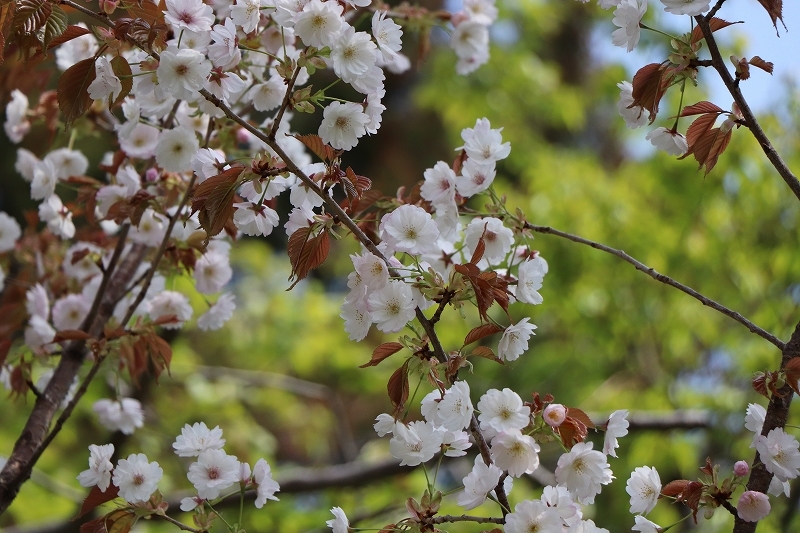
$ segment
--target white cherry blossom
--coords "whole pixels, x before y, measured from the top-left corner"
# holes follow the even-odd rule
[[[470,510],[475,508],[482,504],[486,499],[488,494],[496,487],[502,474],[502,470],[493,464],[487,466],[484,462],[480,454],[476,454],[474,465],[472,471],[463,479],[464,491],[459,493],[457,503],[466,510]]]
[[[119,496],[131,503],[139,503],[147,501],[155,490],[163,475],[163,470],[156,461],[150,463],[144,454],[130,454],[126,459],[120,459],[114,469],[112,481],[119,489]]]
[[[528,349],[528,342],[530,337],[538,326],[529,323],[529,318],[527,317],[520,320],[515,324],[508,326],[505,330],[498,346],[498,357],[502,360],[512,361],[518,359],[521,354]]]
[[[93,444],[89,446],[90,455],[89,460],[89,469],[82,472],[76,477],[82,487],[90,488],[96,486],[104,493],[111,482],[111,474],[113,466],[110,460],[114,452],[114,444],[99,445]]]
[[[209,429],[204,422],[198,422],[191,426],[187,424],[182,428],[181,433],[176,439],[172,446],[176,454],[181,457],[194,457],[199,455],[204,451],[221,449],[225,443],[225,439],[221,438],[223,433],[219,426]]]
[[[613,476],[605,455],[598,451],[593,450],[593,442],[582,442],[574,445],[572,449],[559,458],[555,472],[556,479],[559,484],[566,486],[574,500],[582,504],[588,505],[594,503],[594,498],[601,490],[603,485],[608,485],[612,481]]]
[[[644,15],[647,9],[647,0],[621,0],[614,12],[612,21],[618,28],[612,34],[612,43],[616,46],[625,47],[629,53],[637,46],[640,36],[640,22]]]
[[[647,515],[655,506],[660,495],[662,485],[657,470],[651,467],[644,466],[635,468],[626,484],[626,490],[630,497],[630,510],[631,514],[640,514]]]
[[[211,307],[197,319],[197,326],[202,330],[207,331],[220,329],[232,316],[236,308],[234,295],[230,293],[223,293]]]

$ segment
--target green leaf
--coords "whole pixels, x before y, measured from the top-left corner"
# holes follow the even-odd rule
[[[58,82],[57,92],[59,108],[63,114],[66,127],[70,126],[73,121],[83,115],[93,102],[86,89],[96,77],[95,64],[95,58],[89,58],[76,63],[64,72]]]
[[[43,50],[47,50],[51,42],[56,38],[62,35],[67,30],[67,15],[58,5],[52,6],[52,11],[44,26],[44,30],[42,34],[42,40]]]

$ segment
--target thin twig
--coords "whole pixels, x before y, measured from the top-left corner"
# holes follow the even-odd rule
[[[484,517],[465,515],[456,516],[450,515],[441,515],[434,517],[428,521],[431,524],[437,524],[459,522],[473,522],[481,524],[491,523],[496,524],[505,524],[505,518],[493,517]]]
[[[658,281],[675,288],[693,297],[705,305],[712,308],[742,324],[752,332],[768,341],[779,349],[783,351],[785,343],[772,334],[759,327],[739,313],[728,308],[705,296],[693,289],[647,266],[623,251],[576,235],[561,231],[551,227],[534,225],[529,223],[525,223],[526,228],[539,233],[550,234],[603,251],[618,257],[631,264],[638,270]]]
[[[705,16],[707,20],[710,20],[719,10],[722,6],[724,4],[725,0],[718,0],[714,6]]]
[[[187,531],[193,533],[204,533],[208,530],[203,529],[199,529],[193,528],[177,520],[176,520],[165,514],[156,514],[152,516],[156,516],[174,525],[183,531]]]
[[[736,81],[731,75],[722,56],[714,37],[707,18],[701,15],[694,17],[702,32],[712,58],[713,66],[720,76],[739,108],[747,126],[761,146],[765,154],[774,167],[798,199],[800,199],[800,181],[792,172],[777,152],[764,132],[744,97]]]

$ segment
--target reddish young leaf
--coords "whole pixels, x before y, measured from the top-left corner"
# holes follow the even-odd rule
[[[106,488],[105,492],[101,491],[97,486],[92,487],[89,493],[85,499],[77,516],[72,520],[75,520],[83,516],[97,507],[118,497],[118,488],[112,484]]]
[[[731,25],[737,24],[740,22],[730,22],[714,17],[709,21],[709,25],[712,33]],[[693,44],[705,38],[700,27],[699,26],[695,26],[692,32],[691,37],[691,44]]]
[[[48,50],[78,37],[91,33],[87,28],[75,25],[69,25],[64,32],[50,41],[47,47]]]
[[[89,334],[83,331],[79,330],[63,330],[58,332],[57,333],[52,341],[55,343],[61,342],[69,340],[87,340],[93,338]]]
[[[502,327],[498,326],[493,323],[489,323],[473,328],[467,335],[464,340],[463,345],[464,346],[468,345],[481,339],[499,332],[504,331]]]
[[[92,102],[87,89],[96,76],[95,65],[95,58],[93,57],[78,62],[64,72],[58,82],[57,90],[59,107],[61,111],[67,128],[78,118],[83,115],[90,106]]]
[[[312,227],[306,227],[298,230],[293,233],[289,240],[288,247],[288,253],[292,267],[292,273],[290,279],[294,279],[294,281],[288,290],[290,290],[301,280],[305,278],[312,269],[316,268],[324,262],[327,257],[330,247],[330,239],[327,231],[322,231],[318,236],[310,237]]]
[[[340,153],[322,141],[321,137],[315,134],[299,135],[293,135],[298,140],[304,144],[310,150],[320,159],[328,164],[335,159]]]
[[[504,364],[502,360],[496,355],[492,349],[486,346],[476,346],[470,355],[479,357],[491,360],[499,363]]]
[[[395,371],[390,378],[387,384],[387,392],[396,412],[402,411],[408,398],[409,392],[408,369],[408,360]]]
[[[16,11],[11,26],[11,34],[19,32],[23,33],[33,34],[44,27],[53,10],[53,4],[45,0],[16,0]]]
[[[684,108],[679,116],[683,117],[688,116],[710,113],[725,113],[723,109],[712,103],[707,101],[702,101],[692,105],[684,107]]]
[[[720,128],[713,128],[696,137],[693,142],[688,143],[688,152],[678,159],[683,159],[692,153],[699,164],[699,168],[705,167],[706,176],[714,167],[719,157],[727,147],[732,134],[732,130],[724,131]],[[703,115],[694,122],[696,123],[709,115]],[[703,126],[708,125],[706,121]],[[688,131],[687,133],[687,143],[688,141]]]
[[[12,24],[16,8],[16,3],[12,1],[10,2],[4,2],[0,9],[0,50],[5,50],[5,46],[8,38],[11,34],[11,24]],[[0,65],[4,60],[4,54],[0,53]]]
[[[121,103],[130,92],[133,85],[132,71],[128,62],[123,56],[115,56],[110,62],[110,64],[114,73],[120,80],[122,90],[114,102],[113,102],[111,108]]]
[[[9,353],[12,342],[11,338],[8,338],[0,340],[0,366],[4,363]]]
[[[114,510],[103,516],[83,524],[80,529],[81,533],[128,533],[139,518],[133,510],[123,508]]]
[[[794,357],[787,362],[784,371],[786,378],[786,383],[798,394],[800,394],[800,387],[798,383],[800,379],[800,357]],[[2,350],[0,350],[0,363],[2,363]]]
[[[770,74],[773,74],[774,64],[764,60],[758,56],[755,56],[749,60],[749,64],[756,67],[761,69]]]
[[[632,96],[634,100],[630,107],[636,106],[640,106],[649,112],[649,120],[651,124],[655,119],[657,114],[660,101],[664,94],[670,82],[673,75],[665,75],[665,71],[667,66],[667,62],[662,63],[652,63],[644,66],[635,74],[632,83]]]
[[[698,142],[700,138],[706,135],[712,128],[718,117],[718,114],[712,113],[699,116],[687,129],[686,138],[689,149],[688,153],[681,157],[686,157],[692,153],[692,147]]]
[[[209,237],[218,235],[224,228],[226,223],[233,215],[234,209],[233,205],[234,201],[235,191],[240,182],[239,178],[244,167],[236,166],[206,180],[195,189],[192,199],[192,213],[199,211],[199,222]]]
[[[668,483],[662,489],[661,494],[665,496],[676,497],[685,491],[691,481],[689,480],[675,480]]]
[[[594,428],[595,424],[591,420],[585,412],[577,408],[571,407],[567,407],[567,417],[572,418],[579,421],[587,427],[590,428]]]
[[[482,258],[485,252],[485,239],[486,227],[484,230],[477,244],[470,260],[468,264],[476,265]]]
[[[371,359],[369,362],[359,366],[359,368],[364,368],[374,366],[376,366],[385,359],[401,350],[404,346],[398,342],[388,342],[380,345],[373,351]]]
[[[153,366],[156,382],[163,371],[167,369],[168,375],[172,356],[172,350],[169,344],[154,332],[144,337],[146,339],[149,359]]]
[[[765,9],[769,15],[772,21],[777,33],[777,21],[780,20],[786,30],[785,22],[783,22],[782,15],[782,0],[758,0],[759,2]]]

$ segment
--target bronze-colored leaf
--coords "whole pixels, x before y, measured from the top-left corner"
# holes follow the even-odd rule
[[[662,495],[671,497],[675,497],[685,491],[689,484],[691,480],[675,480],[668,483],[662,488],[661,493]]]
[[[567,417],[569,417],[578,420],[588,428],[594,428],[595,424],[591,420],[585,412],[580,409],[572,407],[567,407]]]
[[[364,368],[378,365],[382,361],[401,350],[404,346],[398,342],[388,342],[380,345],[373,351],[371,359],[369,362],[359,366],[359,368]]]
[[[759,393],[769,399],[770,397],[766,383],[768,378],[764,372],[757,372],[751,381],[751,384],[755,392]]]
[[[800,357],[794,357],[788,361],[784,369],[784,371],[786,378],[786,383],[798,394],[800,394],[800,387],[798,381],[800,378]],[[0,360],[2,360],[1,356]]]
[[[153,365],[156,382],[163,371],[167,370],[168,375],[171,362],[172,354],[172,350],[169,344],[154,332],[147,336],[148,350],[148,354],[152,365]]]
[[[3,2],[3,4],[0,8],[0,51],[5,50],[5,46],[8,39],[11,35],[11,28],[16,8],[16,3],[12,1],[7,2]],[[4,54],[0,52],[0,63],[4,62]]]
[[[762,5],[769,15],[772,21],[778,35],[779,36],[777,28],[777,21],[780,20],[786,30],[785,22],[783,22],[782,15],[782,0],[758,0],[761,5]]]
[[[730,22],[714,17],[708,21],[712,33],[729,26],[740,23],[741,22]],[[700,27],[699,26],[695,26],[692,32],[691,37],[691,43],[693,44],[705,38]]]
[[[473,265],[477,265],[482,258],[485,252],[485,235],[488,230],[486,226],[484,226],[484,230],[480,237],[470,260],[469,263]]]
[[[101,491],[99,487],[95,486],[91,489],[84,501],[78,514],[73,520],[74,520],[83,516],[97,507],[114,499],[118,496],[118,489],[119,488],[112,484],[106,488],[105,492]]]
[[[761,69],[770,74],[773,74],[774,64],[764,60],[758,56],[755,56],[749,60],[749,64],[756,67]]]
[[[689,142],[688,133],[687,131],[688,152],[680,158],[684,158],[691,154],[695,157],[699,164],[699,168],[705,167],[706,176],[714,167],[719,157],[727,147],[732,134],[732,130],[725,131],[720,128],[712,128],[697,136],[694,142]],[[712,115],[702,115],[694,122],[696,123],[705,117],[714,116]],[[702,126],[707,125],[707,120]]]
[[[292,269],[292,273],[290,279],[295,279],[289,289],[293,288],[298,282],[306,277],[310,271],[323,263],[327,257],[330,247],[330,242],[328,232],[324,231],[315,236],[311,236],[312,228],[308,227],[301,228],[293,233],[289,240],[288,247],[288,252]]]
[[[128,62],[123,56],[115,56],[110,62],[110,64],[114,73],[120,80],[122,90],[110,107],[116,106],[122,102],[132,89],[133,84],[132,71]]]
[[[44,26],[52,11],[54,5],[46,0],[16,0],[16,10],[11,27],[11,32],[15,33],[19,32],[23,33],[32,34],[38,31]]]
[[[492,349],[486,346],[476,346],[470,354],[471,356],[475,356],[491,360],[503,364],[503,361],[496,355]]]
[[[79,330],[63,330],[57,332],[52,342],[57,343],[70,340],[87,340],[93,338],[89,334],[83,331]]]
[[[92,102],[87,89],[96,76],[95,65],[95,57],[77,62],[64,72],[58,82],[57,94],[59,107],[62,113],[66,128],[68,128],[72,122],[84,114]]]
[[[68,25],[61,34],[50,41],[46,49],[51,49],[57,46],[81,36],[91,33],[87,28],[75,25]]]
[[[299,135],[293,135],[298,140],[304,144],[310,150],[320,159],[328,164],[335,159],[340,152],[338,152],[330,146],[323,142],[320,136],[315,134]]]
[[[504,331],[502,327],[498,326],[493,323],[489,323],[478,326],[472,329],[465,338],[463,344],[465,346],[477,341],[481,339],[499,332]]]
[[[680,115],[681,117],[711,113],[724,113],[724,110],[711,102],[707,101],[702,101],[695,104],[684,107]]]
[[[398,412],[403,410],[409,395],[408,366],[408,360],[395,371],[390,378],[387,384],[387,390],[390,400],[395,408],[394,411]]]
[[[658,110],[660,101],[671,81],[672,75],[665,75],[667,63],[653,63],[646,65],[637,71],[632,81],[632,92],[633,102],[630,107],[636,106],[640,106],[649,112],[649,120],[651,124],[655,120]]]
[[[244,167],[236,166],[206,180],[196,188],[192,197],[192,213],[199,211],[199,220],[202,227],[209,236],[215,236],[223,230],[227,221],[233,214],[234,210],[233,206],[235,191],[239,184],[239,179]]]

